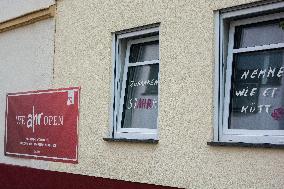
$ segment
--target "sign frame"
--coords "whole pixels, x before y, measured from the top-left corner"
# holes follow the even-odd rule
[[[6,101],[5,122],[5,126],[4,147],[4,152],[5,156],[17,157],[20,158],[33,159],[60,162],[78,164],[78,157],[79,125],[80,103],[80,97],[81,87],[70,87],[68,88],[62,88],[54,89],[40,90],[23,92],[9,93],[6,94]],[[76,124],[74,124],[75,130],[76,128],[76,133],[74,133],[75,146],[71,146],[76,148],[71,152],[75,152],[75,157],[68,157],[68,155],[65,157],[61,157],[45,155],[41,155],[26,153],[21,153],[8,151],[7,147],[9,142],[8,137],[9,137],[8,133],[8,129],[9,123],[8,124],[9,112],[9,97],[17,96],[17,97],[21,96],[34,95],[48,94],[65,93],[67,92],[68,97],[67,101],[67,105],[68,105],[69,99],[69,91],[73,91],[77,95],[77,99],[73,99],[73,102],[77,101],[76,105],[77,104],[76,120]],[[33,128],[31,129],[34,129],[34,125]],[[76,96],[73,97],[76,98]]]

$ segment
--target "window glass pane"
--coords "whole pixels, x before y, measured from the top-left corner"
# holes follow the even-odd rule
[[[159,64],[150,64],[152,65],[134,66],[128,68],[127,79],[125,93],[124,104],[122,118],[122,128],[142,128],[157,129],[158,104],[158,82]]]
[[[129,62],[131,63],[147,61],[154,60],[159,60],[159,41],[152,41],[146,43],[136,44],[132,45],[130,49],[130,53]]]
[[[230,115],[229,122],[229,129],[267,130],[284,130],[284,88],[283,84],[284,62],[284,49],[279,49],[277,50],[263,51],[244,53],[234,55],[233,69],[231,89]]]
[[[284,43],[284,30],[283,23],[284,19],[280,20],[277,20],[255,24],[248,25],[236,27],[235,33],[236,31],[235,39],[234,48],[238,48],[251,47],[265,45],[281,43]]]

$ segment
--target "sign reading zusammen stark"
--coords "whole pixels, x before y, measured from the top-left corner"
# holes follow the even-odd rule
[[[38,159],[74,163],[78,163],[78,134],[79,112],[79,103],[80,87],[71,87],[73,88],[56,89],[16,93],[8,93],[6,100],[6,116],[5,139],[5,155],[26,158]]]

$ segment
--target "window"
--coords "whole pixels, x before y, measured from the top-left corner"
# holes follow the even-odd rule
[[[140,29],[135,31],[119,33],[116,33],[114,41],[115,56],[114,75],[114,97],[113,124],[112,128],[113,132],[113,138],[136,139],[157,139],[158,103],[159,67],[159,32],[158,27],[152,27],[154,28]]]
[[[216,109],[214,139],[215,141],[228,142],[261,143],[280,144],[284,144],[284,13],[281,9],[283,2],[276,5],[270,5],[231,12],[221,13],[218,17],[219,21],[217,30],[219,34],[217,48],[219,49],[216,61],[217,63],[215,71],[219,74],[215,79],[216,86],[215,97],[215,105]],[[261,10],[265,12],[256,12]]]

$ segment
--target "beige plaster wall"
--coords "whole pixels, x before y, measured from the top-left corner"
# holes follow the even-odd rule
[[[275,149],[265,149],[218,147],[207,146],[206,142],[211,141],[213,136],[213,86],[214,64],[214,33],[213,10],[251,2],[254,0],[200,0],[196,1],[174,0],[154,0],[150,1],[140,0],[104,0],[59,0],[57,4],[54,76],[54,87],[82,86],[80,116],[79,151],[79,164],[75,165],[58,163],[50,163],[50,169],[59,171],[70,172],[123,180],[189,188],[283,188],[284,182],[284,151]],[[111,54],[112,32],[144,25],[160,22],[160,81],[159,144],[148,144],[105,142],[102,138],[107,136],[109,130],[111,93],[111,77],[112,71]]]

